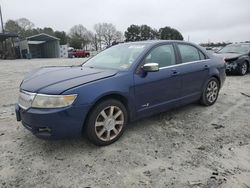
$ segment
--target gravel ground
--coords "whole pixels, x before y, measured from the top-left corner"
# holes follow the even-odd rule
[[[197,104],[192,104],[144,119],[130,124],[121,139],[112,145],[104,147],[96,147],[83,138],[69,140],[49,141],[41,140],[35,137],[18,122],[16,122],[14,111],[14,105],[17,101],[18,87],[25,74],[35,68],[46,65],[70,65],[82,63],[84,59],[37,59],[32,60],[0,60],[0,84],[1,88],[0,95],[0,187],[134,187],[234,187],[250,188],[250,78],[250,74],[243,77],[237,76],[228,76],[216,104],[210,107],[204,107]]]

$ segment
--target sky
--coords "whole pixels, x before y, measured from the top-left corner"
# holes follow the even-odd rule
[[[123,32],[132,24],[140,25],[145,24],[157,29],[167,26],[173,27],[181,32],[185,40],[188,40],[196,43],[209,42],[231,42],[250,41],[250,0],[38,0],[1,0],[0,3],[2,10],[3,18],[5,23],[9,19],[27,18],[34,23],[36,27],[51,27],[55,30],[62,30],[68,32],[71,27],[80,23],[89,30],[93,30],[94,24],[106,22],[114,24],[118,30]]]

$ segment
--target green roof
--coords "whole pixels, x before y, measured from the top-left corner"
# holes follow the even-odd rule
[[[60,40],[60,39],[53,36],[49,35],[45,33],[42,33],[28,37],[27,38],[28,41],[47,41],[45,42],[50,41]]]

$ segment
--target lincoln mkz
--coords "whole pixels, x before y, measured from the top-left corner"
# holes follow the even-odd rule
[[[83,64],[79,66],[55,67],[44,67],[33,71],[26,76],[20,85],[20,90],[18,102],[16,106],[16,114],[17,120],[22,122],[23,125],[35,135],[40,138],[48,138],[55,139],[80,136],[83,132],[93,144],[100,145],[107,145],[112,143],[119,139],[123,133],[127,124],[132,121],[196,101],[200,101],[203,105],[208,106],[213,105],[216,101],[220,90],[225,80],[225,63],[223,58],[216,57],[208,53],[202,48],[197,45],[191,43],[180,41],[143,41],[116,45],[105,50],[93,57]]]

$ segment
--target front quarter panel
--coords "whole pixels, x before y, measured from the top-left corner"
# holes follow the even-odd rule
[[[116,94],[120,95],[127,99],[128,103],[128,105],[131,109],[129,110],[132,110],[132,104],[131,106],[134,97],[133,96],[133,88],[132,86],[133,82],[133,78],[134,77],[130,76],[130,72],[120,72],[114,76],[106,78],[76,87],[68,90],[63,93],[64,94],[76,94],[78,95],[76,101],[72,104],[76,106],[87,105],[92,105],[92,106],[99,100],[103,97],[108,96],[106,95]]]

